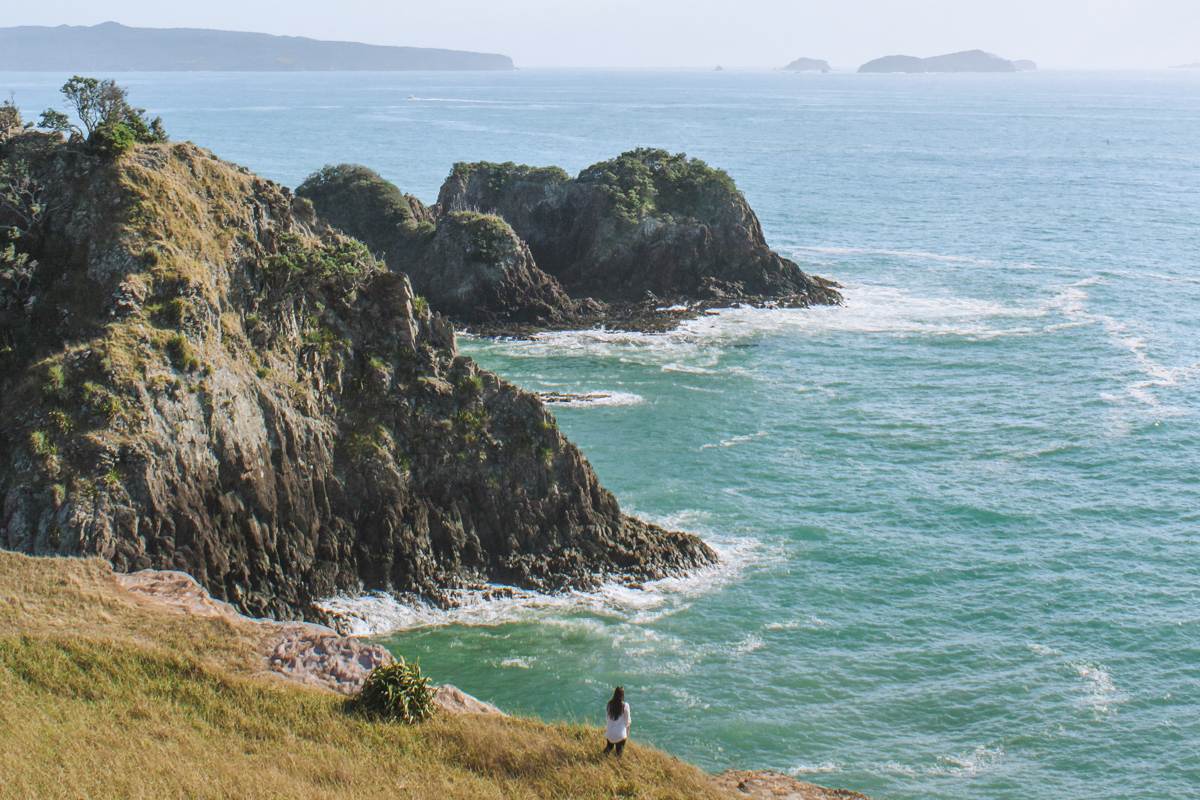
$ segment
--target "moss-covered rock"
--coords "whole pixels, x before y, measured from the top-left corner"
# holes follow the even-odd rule
[[[517,325],[558,326],[578,318],[576,305],[556,281],[538,268],[528,248],[502,218],[465,209],[443,216],[434,223],[432,212],[366,167],[344,165],[327,167],[311,176],[296,191],[311,202],[319,219],[367,243],[393,270],[409,275],[415,290],[432,304],[433,309],[462,324],[481,330]],[[499,165],[494,180],[499,190],[531,171],[514,165]],[[536,174],[547,179],[566,178],[565,172],[538,170]]]
[[[759,221],[729,175],[698,160],[656,149],[638,149],[589,167],[572,181],[559,169],[541,169],[483,162],[456,165],[440,192],[438,207],[442,213],[464,210],[491,212],[503,217],[530,246],[539,267],[559,280],[574,297],[588,296],[616,303],[641,300],[648,292],[661,299],[775,301],[798,305],[838,303],[841,299],[832,282],[803,273],[796,264],[775,254],[766,244]]]

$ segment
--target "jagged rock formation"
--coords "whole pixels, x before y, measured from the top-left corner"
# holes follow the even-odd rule
[[[873,60],[861,66],[858,72],[863,73],[927,73],[962,72],[1013,72],[1030,68],[1031,62],[1022,62],[1023,66],[1011,61],[981,50],[970,50],[949,54],[926,58],[903,55],[892,55]]]
[[[317,214],[325,221],[364,242],[394,270],[408,274],[416,291],[430,302],[437,311],[478,330],[508,325],[560,326],[578,318],[577,304],[569,298],[557,281],[538,269],[528,248],[500,217],[464,211],[444,215],[435,224],[433,212],[366,167],[355,165],[329,166],[310,177],[297,190],[298,195],[311,201]]]
[[[648,296],[667,301],[779,301],[798,306],[841,302],[834,283],[803,273],[796,264],[779,256],[767,247],[758,219],[729,176],[696,159],[652,149],[639,149],[587,168],[572,180],[562,169],[488,163],[458,164],[441,189],[438,201],[439,212],[476,211],[500,215],[530,247],[539,268],[556,278],[573,297],[589,297],[610,303],[637,302]]]
[[[368,70],[377,71],[408,70],[513,70],[512,58],[503,55],[441,49],[385,46],[258,33],[186,28],[138,28],[107,22],[92,26],[26,26],[0,28],[0,70],[87,71],[103,72],[220,70],[225,71]]]
[[[308,202],[191,144],[144,145],[113,159],[41,134],[18,134],[0,144],[0,164],[9,183],[19,178],[43,210],[30,224],[11,197],[0,203],[0,225],[22,228],[15,249],[0,254],[0,546],[32,553],[99,554],[120,570],[175,569],[190,573],[212,594],[255,616],[317,616],[312,601],[339,592],[373,589],[420,592],[435,597],[454,583],[486,579],[544,588],[593,585],[599,575],[653,577],[710,563],[715,555],[697,539],[626,517],[538,400],[457,354],[451,324],[419,303],[405,277],[380,267],[364,245],[318,224]]]
[[[831,67],[828,61],[820,59],[801,57],[793,61],[783,68],[785,71],[800,72],[816,72],[827,73],[831,71]]]

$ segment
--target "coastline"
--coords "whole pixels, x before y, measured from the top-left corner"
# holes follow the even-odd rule
[[[229,604],[213,598],[188,573],[165,570],[144,570],[132,573],[109,572],[114,582],[136,603],[162,611],[185,620],[191,618],[217,619],[232,626],[257,631],[263,643],[258,652],[262,668],[260,674],[270,679],[348,696],[357,692],[372,667],[393,661],[389,650],[358,635],[348,635],[316,623],[278,621],[246,617]],[[753,800],[867,800],[866,796],[846,789],[834,789],[804,782],[774,771],[732,769],[710,777],[715,788]],[[455,715],[507,716],[502,710],[449,684],[437,685],[435,701],[443,712]]]

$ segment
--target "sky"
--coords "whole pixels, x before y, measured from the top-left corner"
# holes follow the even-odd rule
[[[801,56],[827,59],[838,68],[853,68],[874,57],[896,53],[925,56],[979,47],[1009,58],[1031,58],[1044,68],[1157,68],[1200,61],[1200,0],[432,0],[205,0],[201,2],[164,2],[160,0],[0,0],[0,25],[93,24],[109,20],[146,27],[205,27],[389,44],[499,52],[512,56],[518,67],[592,67],[665,68],[681,67],[774,68]]]

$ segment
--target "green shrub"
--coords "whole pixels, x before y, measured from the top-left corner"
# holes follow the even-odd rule
[[[36,455],[45,457],[57,455],[58,451],[57,447],[46,432],[39,430],[35,430],[30,433],[29,438],[29,444],[31,449]]]
[[[43,384],[43,393],[47,396],[52,397],[63,398],[66,393],[66,377],[64,367],[60,364],[53,364],[46,368],[45,380]]]
[[[181,334],[173,334],[166,342],[166,352],[174,367],[179,371],[193,372],[199,368],[200,362],[187,338]]]
[[[414,298],[412,303],[414,315],[418,317],[423,317],[427,315],[429,310],[429,305],[427,300],[423,296],[417,295]]]
[[[123,121],[103,125],[95,130],[88,141],[90,146],[100,153],[110,157],[116,157],[132,149],[137,142],[137,137],[133,129]]]
[[[362,689],[352,702],[352,706],[359,712],[376,718],[413,724],[429,719],[435,711],[434,697],[436,692],[429,678],[422,676],[419,665],[408,663],[402,658],[394,663],[377,667],[367,677]]]
[[[116,419],[125,413],[125,406],[121,398],[102,385],[89,380],[82,385],[82,396],[87,406],[111,421]]]

